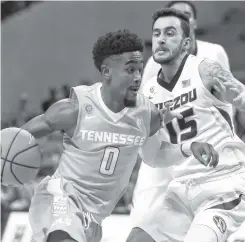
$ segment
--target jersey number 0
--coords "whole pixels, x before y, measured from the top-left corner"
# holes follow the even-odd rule
[[[119,152],[119,148],[113,147],[107,147],[104,152],[104,153],[100,168],[100,173],[104,174],[105,175],[112,175],[114,173],[118,159],[120,151]]]

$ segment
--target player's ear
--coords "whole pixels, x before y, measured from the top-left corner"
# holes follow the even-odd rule
[[[101,73],[104,78],[109,80],[111,77],[111,68],[110,67],[106,65],[102,65],[101,68]]]
[[[198,29],[197,28],[197,23],[196,19],[191,20],[194,22],[192,22],[194,30]]]
[[[188,36],[187,38],[185,38],[183,42],[183,46],[185,50],[190,50],[191,46],[192,42],[191,44],[191,40]]]

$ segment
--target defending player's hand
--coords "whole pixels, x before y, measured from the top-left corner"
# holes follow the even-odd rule
[[[213,146],[207,143],[205,143],[193,142],[191,145],[191,150],[195,158],[205,166],[216,167],[219,161],[219,153],[214,150]]]
[[[177,118],[180,119],[184,117],[178,112],[176,111],[170,111],[170,107],[173,105],[173,101],[171,101],[166,103],[164,108],[160,110],[161,117],[162,119],[162,123],[165,124],[170,122],[175,118]]]

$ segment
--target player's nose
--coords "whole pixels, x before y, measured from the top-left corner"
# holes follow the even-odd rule
[[[134,75],[134,80],[133,81],[135,85],[139,85],[141,82],[141,74],[139,73]]]
[[[157,41],[159,45],[162,45],[166,43],[166,39],[165,39],[164,35],[161,35],[158,39],[158,41]]]

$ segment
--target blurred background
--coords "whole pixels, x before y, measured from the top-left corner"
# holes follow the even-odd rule
[[[33,117],[45,111],[51,104],[60,99],[69,96],[70,87],[78,85],[91,85],[99,80],[99,74],[94,67],[92,57],[92,47],[97,38],[106,32],[112,31],[123,28],[127,28],[136,33],[144,40],[145,46],[144,57],[145,61],[151,56],[151,16],[156,9],[164,7],[167,2],[163,1],[125,2],[121,1],[109,2],[65,2],[31,1],[1,1],[1,8],[1,129],[12,126],[20,126]],[[240,81],[245,83],[245,3],[233,1],[205,2],[194,1],[197,11],[198,28],[196,33],[198,39],[212,42],[223,45],[228,54],[232,72]],[[20,188],[10,188],[2,187],[1,194],[1,227],[3,235],[9,216],[15,212],[22,212],[27,213],[35,184]],[[44,158],[42,166],[38,175],[37,184],[44,176],[52,174],[57,166],[62,146],[61,147],[62,134],[56,133],[39,141]],[[131,198],[137,176],[137,170],[141,162],[137,162],[128,190],[119,202],[113,214],[128,214],[130,210]],[[15,230],[12,241],[24,241],[24,228],[20,226]],[[245,131],[237,129],[238,135],[245,141]]]

